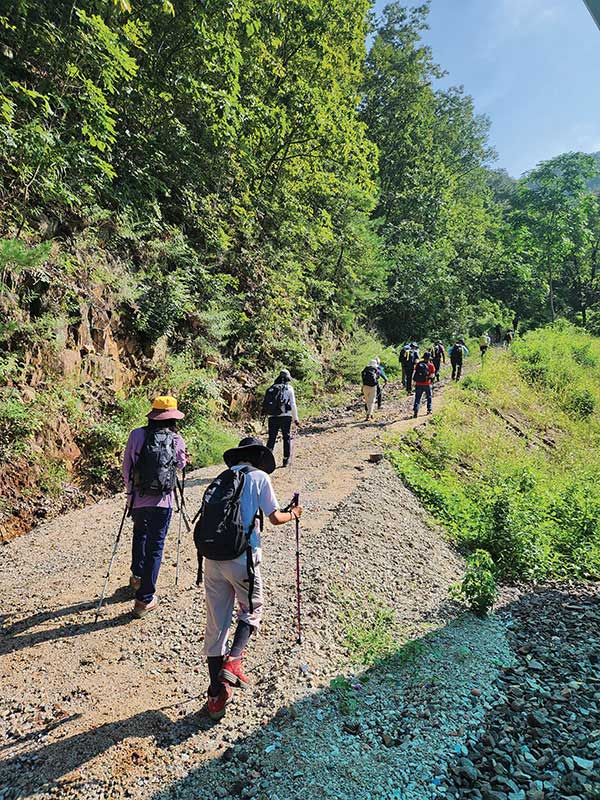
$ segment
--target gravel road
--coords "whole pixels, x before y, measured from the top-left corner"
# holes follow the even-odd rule
[[[382,452],[382,437],[424,423],[424,417],[413,421],[400,388],[390,386],[386,403],[375,423],[364,424],[359,404],[335,411],[301,430],[294,467],[274,474],[281,504],[298,488],[305,507],[302,530],[304,642],[295,644],[294,545],[292,525],[264,531],[265,621],[260,635],[252,640],[247,664],[254,688],[237,698],[222,723],[212,724],[203,710],[207,681],[201,650],[204,612],[202,594],[194,585],[195,557],[191,537],[185,537],[180,587],[174,589],[176,522],[172,525],[159,582],[160,609],[144,621],[133,620],[127,586],[129,531],[115,564],[105,611],[94,625],[94,606],[123,508],[123,495],[108,499],[45,524],[0,549],[2,576],[0,798],[153,798],[257,797],[262,798],[430,798],[444,790],[443,777],[490,709],[500,668],[511,663],[503,622],[498,618],[482,622],[462,614],[448,599],[448,587],[462,575],[462,561],[386,463],[370,463],[369,455]],[[377,664],[369,664],[348,637],[354,625],[365,637],[376,610],[390,614],[384,630],[392,644]],[[194,472],[189,482],[188,506],[196,510],[204,487],[219,467]]]

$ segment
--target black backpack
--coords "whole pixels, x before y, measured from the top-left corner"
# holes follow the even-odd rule
[[[147,427],[144,441],[133,470],[133,483],[135,491],[139,496],[149,495],[166,497],[174,490],[176,483],[176,452],[175,433],[167,428],[161,428]]]
[[[289,389],[286,383],[276,383],[267,389],[263,403],[263,414],[270,416],[278,416],[288,414],[291,410],[291,402]]]
[[[430,376],[427,362],[421,361],[416,364],[414,375],[414,381],[420,383],[425,383],[429,381]]]
[[[455,344],[451,349],[450,358],[452,363],[457,364],[463,364],[463,358],[464,352],[462,346]]]
[[[202,581],[202,559],[225,561],[236,559],[246,551],[249,586],[248,592],[250,612],[253,611],[252,596],[254,585],[254,565],[250,538],[254,529],[254,522],[258,517],[262,531],[263,519],[262,512],[258,509],[249,528],[245,530],[241,515],[241,498],[247,474],[256,468],[247,466],[237,470],[227,469],[210,483],[204,494],[198,520],[195,526],[193,535],[198,557],[198,566],[197,585]]]
[[[379,372],[376,367],[367,366],[363,369],[361,374],[362,384],[366,386],[373,387],[378,384]]]

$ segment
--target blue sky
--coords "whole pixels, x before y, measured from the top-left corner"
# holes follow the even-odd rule
[[[498,153],[497,166],[504,167],[515,177],[544,160],[569,150],[600,151],[600,33],[582,0],[431,0],[430,31],[423,37],[432,48],[435,59],[449,74],[444,84],[461,85],[474,97],[477,110],[487,114],[492,121],[491,140]],[[375,7],[379,11],[387,4],[385,0],[376,0]]]

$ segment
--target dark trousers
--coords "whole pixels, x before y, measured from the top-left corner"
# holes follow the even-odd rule
[[[438,382],[440,379],[439,375],[440,371],[441,363],[441,357],[434,357],[432,360],[435,370],[435,377]]]
[[[462,361],[460,362],[451,361],[452,367],[452,379],[457,381],[460,379],[462,370]]]
[[[378,382],[377,387],[377,405],[378,409],[381,409],[383,401],[383,397],[382,388],[380,384]]]
[[[407,392],[411,392],[412,386],[412,380],[414,369],[414,364],[410,364],[402,367],[403,371],[403,384],[407,390]]]
[[[269,434],[267,446],[273,452],[278,434],[281,430],[283,441],[283,454],[284,460],[288,460],[290,456],[291,440],[291,432],[292,416],[270,416],[268,419],[268,426]]]
[[[427,411],[432,412],[432,384],[424,385],[415,384],[415,397],[413,411],[418,414],[422,397],[425,394],[427,402]]]
[[[149,507],[132,510],[132,516],[134,525],[133,532],[131,572],[137,577],[141,578],[141,584],[135,599],[148,604],[152,599],[156,590],[156,584],[161,564],[164,545],[172,514],[172,508]]]

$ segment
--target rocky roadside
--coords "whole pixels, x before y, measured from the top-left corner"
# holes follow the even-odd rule
[[[507,626],[507,637],[516,662],[505,668],[496,680],[494,702],[485,719],[480,732],[451,767],[450,776],[441,786],[446,797],[491,800],[587,800],[600,797],[600,589],[597,585],[575,586],[553,585],[519,590],[499,614]]]

